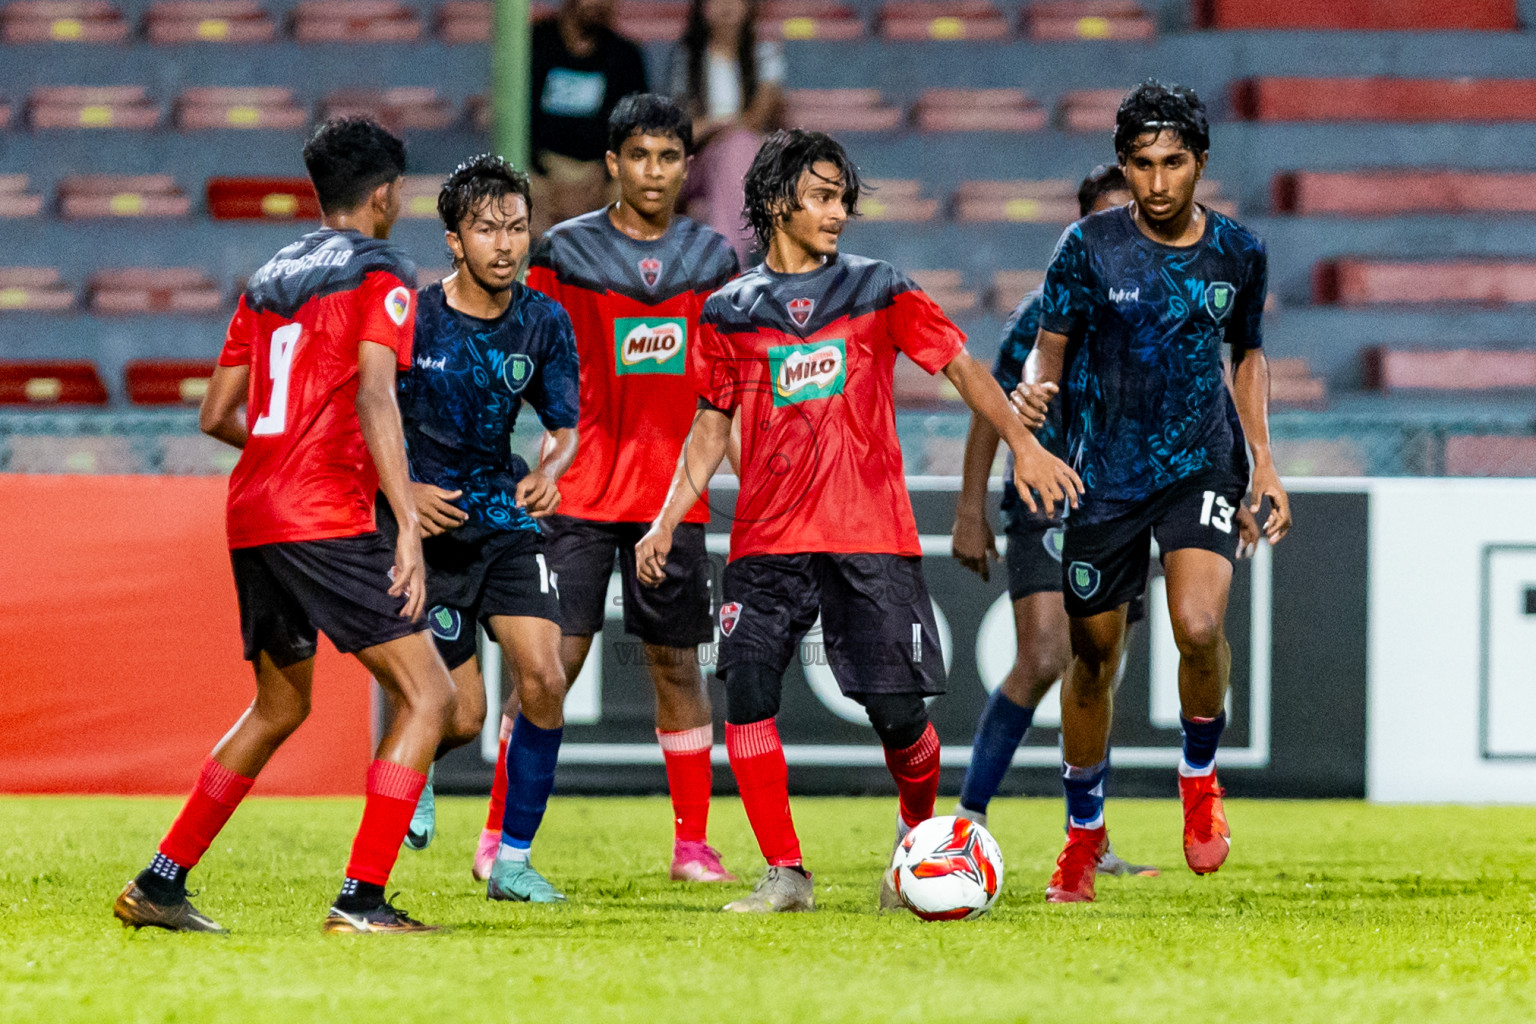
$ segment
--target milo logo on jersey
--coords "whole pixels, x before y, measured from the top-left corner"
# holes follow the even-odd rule
[[[771,347],[768,351],[774,394],[774,406],[782,406],[834,396],[843,392],[846,379],[846,348],[842,338],[810,343]]]
[[[615,318],[616,374],[660,374],[681,375],[686,372],[687,322],[680,318],[626,318]]]

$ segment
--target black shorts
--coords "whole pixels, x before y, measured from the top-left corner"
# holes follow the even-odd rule
[[[1163,559],[1171,551],[1193,548],[1211,551],[1235,562],[1239,535],[1236,514],[1246,486],[1230,475],[1219,471],[1201,474],[1169,485],[1123,515],[1106,521],[1084,525],[1068,517],[1063,554],[1064,599],[1069,616],[1080,618],[1108,611],[1143,595],[1149,570],[1151,537],[1156,537]]]
[[[914,693],[930,696],[944,692],[947,678],[932,604],[917,557],[867,554],[752,555],[729,562],[724,572],[718,669],[727,676],[732,665],[760,664],[782,674],[821,614],[821,643],[813,653],[826,660],[843,693]]]
[[[231,559],[240,611],[245,658],[253,662],[263,650],[279,668],[314,657],[318,632],[324,632],[341,653],[351,653],[424,630],[426,625],[400,617],[406,598],[388,595],[394,564],[393,545],[377,532],[348,537],[270,544],[231,550]]]
[[[617,551],[621,581],[624,630],[647,644],[675,648],[694,647],[714,641],[714,625],[711,613],[711,576],[703,523],[682,523],[675,529],[664,581],[654,589],[639,583],[636,570],[635,546],[648,530],[650,524],[596,521],[556,515],[549,517],[548,561],[559,577],[562,633],[574,636],[591,636],[602,632],[609,584]]]
[[[1062,551],[1064,528],[1060,523],[1053,524],[1043,521],[1031,521],[1011,525],[1006,532],[1007,544],[1005,555],[1010,599],[1016,601],[1039,592],[1060,592],[1062,588]]]
[[[451,671],[470,660],[478,651],[477,623],[485,624],[492,616],[536,617],[559,622],[558,579],[545,559],[543,534],[532,530],[499,530],[471,524],[422,540],[427,571],[427,621],[445,663]],[[376,513],[382,534],[392,542],[398,528],[385,502],[380,502]]]

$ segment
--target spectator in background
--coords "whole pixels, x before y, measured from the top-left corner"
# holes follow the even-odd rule
[[[609,116],[623,96],[648,90],[641,48],[611,29],[614,0],[563,0],[556,16],[533,25],[531,37],[531,135],[534,238],[554,224],[605,205],[614,198],[604,162]]]
[[[779,42],[757,39],[758,0],[691,0],[685,35],[671,57],[669,89],[693,116],[696,147],[684,196],[688,215],[722,233],[737,250],[744,263],[752,250],[751,236],[743,222],[743,180],[765,134],[778,126],[785,69],[785,58]]]

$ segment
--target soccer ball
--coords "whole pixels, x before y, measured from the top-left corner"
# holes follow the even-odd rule
[[[1003,883],[1004,861],[997,842],[983,826],[960,817],[946,816],[927,819],[912,829],[897,846],[891,866],[896,890],[906,907],[921,919],[930,921],[972,919],[987,913],[995,901]]]

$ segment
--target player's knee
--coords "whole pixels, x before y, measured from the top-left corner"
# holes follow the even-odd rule
[[[558,664],[553,663],[519,672],[519,694],[523,707],[552,713],[562,708],[567,689],[566,678],[563,670]]]
[[[884,747],[896,750],[907,748],[918,742],[927,726],[928,720],[925,702],[919,694],[905,693],[901,694],[857,694],[854,698],[865,707],[871,722]]]
[[[779,710],[781,691],[781,675],[767,666],[748,663],[730,667],[723,673],[727,704],[726,721],[733,725],[745,725],[774,718]]]
[[[1211,655],[1219,648],[1223,640],[1223,628],[1219,617],[1205,610],[1180,609],[1174,612],[1172,623],[1177,646],[1182,656],[1195,657]]]
[[[269,733],[285,738],[299,728],[307,718],[311,708],[309,696],[295,692],[286,694],[279,698],[258,697],[253,710]]]
[[[1014,673],[1020,687],[1037,699],[1063,675],[1070,661],[1070,650],[1063,646],[1042,645],[1034,650],[1018,652],[1015,664]]]

